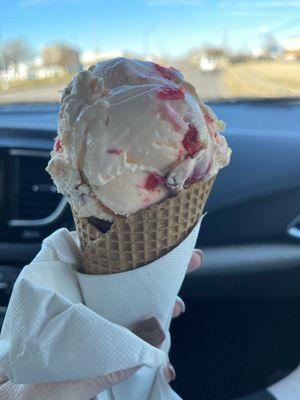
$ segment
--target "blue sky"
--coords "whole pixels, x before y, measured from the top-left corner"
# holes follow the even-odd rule
[[[238,49],[247,45],[252,46],[259,40],[259,27],[265,26],[281,41],[288,35],[300,34],[300,0],[137,0],[0,0],[0,29],[2,41],[18,37],[24,38],[38,49],[44,45],[59,41],[76,45],[83,50],[92,50],[96,48],[105,51],[116,49],[125,49],[141,53],[145,52],[145,45],[153,53],[176,55],[183,53],[193,46],[204,44],[221,45],[223,40],[232,47]]]

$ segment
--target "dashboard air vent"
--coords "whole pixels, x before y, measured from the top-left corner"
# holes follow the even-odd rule
[[[27,220],[30,225],[45,225],[48,221],[49,217],[61,212],[65,205],[65,201],[60,194],[57,193],[54,185],[49,175],[45,170],[49,157],[49,153],[45,152],[30,150],[21,150],[15,149],[11,151],[11,178],[14,182],[14,188],[15,194],[11,200],[13,213],[11,223],[11,225],[25,225]]]

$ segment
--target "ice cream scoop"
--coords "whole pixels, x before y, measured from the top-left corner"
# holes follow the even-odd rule
[[[212,110],[200,101],[193,86],[185,81],[181,73],[173,67],[165,68],[155,63],[122,58],[116,58],[95,65],[77,74],[63,92],[59,117],[58,133],[47,169],[51,175],[59,191],[66,196],[71,205],[81,217],[95,217],[113,222],[117,215],[128,216],[143,208],[159,202],[199,180],[208,180],[229,163],[231,152],[224,137],[218,133],[224,129],[223,123],[218,121]]]

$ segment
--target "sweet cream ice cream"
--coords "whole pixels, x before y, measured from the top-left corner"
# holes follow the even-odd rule
[[[167,197],[199,180],[208,180],[229,163],[231,152],[224,137],[218,133],[224,129],[223,123],[218,121],[212,110],[200,101],[193,86],[185,81],[182,74],[174,68],[166,68],[154,63],[123,58],[117,58],[91,66],[89,70],[78,73],[63,92],[59,117],[58,133],[47,169],[59,190],[82,217],[94,216],[98,218],[113,221],[117,215],[127,216],[141,209],[161,201]]]

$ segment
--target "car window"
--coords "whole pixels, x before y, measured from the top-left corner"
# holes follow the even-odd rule
[[[0,72],[0,103],[47,102],[59,102],[59,92],[76,72],[102,60],[122,56],[153,60],[163,65],[173,65],[179,68],[194,85],[202,98],[212,100],[223,99],[295,97],[300,95],[300,58],[299,1],[283,1],[261,0],[246,1],[222,0],[215,1],[199,0],[135,0],[128,2],[117,0],[111,2],[94,0],[16,0],[6,3],[1,11]]]

